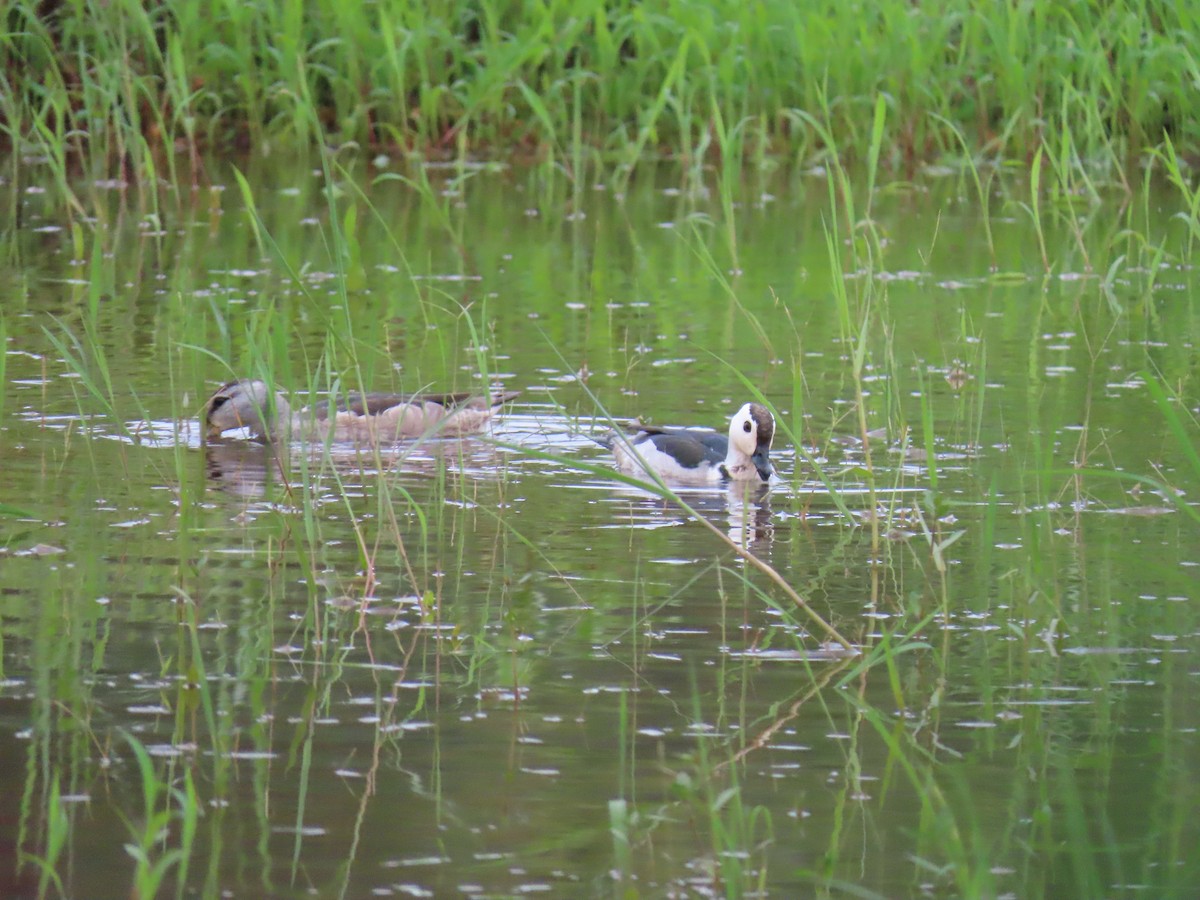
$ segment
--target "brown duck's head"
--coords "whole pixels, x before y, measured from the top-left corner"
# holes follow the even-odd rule
[[[219,388],[208,400],[205,407],[205,422],[207,436],[215,437],[232,428],[249,428],[253,436],[260,440],[270,440],[281,437],[279,423],[290,422],[290,407],[285,397],[262,380],[244,379],[229,382]]]

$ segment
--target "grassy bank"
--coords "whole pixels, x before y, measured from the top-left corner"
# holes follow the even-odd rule
[[[212,150],[313,142],[317,135],[374,147],[491,156],[524,153],[577,169],[589,163],[633,165],[646,157],[719,157],[760,164],[769,159],[812,161],[833,141],[844,155],[865,155],[880,95],[887,101],[883,165],[900,170],[962,150],[1002,159],[1030,159],[1039,147],[1073,165],[1121,164],[1167,137],[1186,154],[1200,150],[1200,122],[1190,115],[1200,27],[1200,3],[1035,2],[914,4],[908,0],[834,3],[722,0],[535,2],[452,0],[435,12],[410,0],[371,3],[170,0],[152,5],[120,0],[17,0],[0,23],[0,122],[5,143],[25,149],[53,149],[146,171],[166,147]]]

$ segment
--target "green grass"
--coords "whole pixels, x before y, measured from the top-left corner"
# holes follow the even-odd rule
[[[1200,54],[1200,8],[1194,3],[1017,2],[1004,4],[879,2],[795,3],[784,0],[680,0],[648,7],[633,0],[589,0],[579,3],[457,0],[432,7],[407,0],[348,5],[326,0],[299,6],[266,2],[178,0],[152,5],[76,0],[50,6],[17,0],[0,23],[0,119],[10,146],[47,149],[62,180],[78,159],[90,169],[135,174],[139,193],[154,174],[181,186],[198,183],[201,150],[315,144],[321,129],[335,142],[459,156],[523,154],[546,160],[579,179],[598,161],[633,168],[649,157],[670,155],[689,163],[718,157],[724,166],[762,165],[767,158],[811,160],[833,148],[808,122],[819,119],[847,160],[877,155],[884,170],[905,171],[942,155],[1029,160],[1045,142],[1050,159],[1074,173],[1096,168],[1118,175],[1126,162],[1169,136],[1184,155],[1200,151],[1200,126],[1191,112],[1195,61]],[[886,128],[873,140],[881,107],[886,107]]]

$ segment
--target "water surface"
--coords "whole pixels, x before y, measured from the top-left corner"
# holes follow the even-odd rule
[[[260,234],[232,186],[143,208],[133,192],[88,189],[95,221],[73,225],[47,191],[14,198],[24,215],[5,229],[0,587],[3,894],[60,893],[31,859],[48,859],[65,896],[124,897],[145,884],[127,844],[157,861],[183,846],[164,883],[188,896],[842,895],[854,888],[881,896],[1195,896],[1197,828],[1198,523],[1177,505],[1195,503],[1197,472],[1144,384],[1150,373],[1184,396],[1177,409],[1195,445],[1195,283],[1167,193],[1136,200],[1173,262],[1148,270],[1122,242],[1131,215],[1120,197],[1049,224],[1049,274],[1016,186],[993,202],[993,249],[959,178],[932,173],[878,196],[871,214],[882,259],[856,263],[820,172],[782,175],[741,186],[731,232],[717,193],[694,191],[677,172],[577,190],[537,170],[431,168],[433,198],[362,169],[331,217],[318,168],[250,165]],[[229,376],[268,373],[287,388],[478,389],[492,383],[523,392],[484,438],[279,451],[243,441],[202,444],[197,421],[205,395]],[[672,501],[611,478],[598,436],[627,418],[723,427],[749,393],[743,375],[781,412],[777,482],[765,491],[685,490],[680,496],[719,536]],[[749,549],[862,652],[852,658],[731,545]],[[827,234],[846,265],[850,320],[836,301]],[[334,226],[354,203],[353,239],[338,253]],[[134,744],[148,753],[146,788]]]

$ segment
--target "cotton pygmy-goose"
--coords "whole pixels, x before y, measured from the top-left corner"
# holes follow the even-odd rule
[[[494,412],[504,403],[516,396],[518,392],[502,392],[486,397],[464,393],[399,395],[393,394],[356,394],[307,407],[293,413],[285,395],[262,380],[243,379],[232,381],[220,387],[205,404],[205,422],[207,434],[215,437],[232,428],[248,428],[254,439],[267,442],[289,440],[382,441],[414,437],[430,432],[443,436],[457,436],[482,430]]]
[[[619,471],[633,475],[644,475],[649,469],[666,481],[687,485],[717,484],[729,481],[768,481],[773,473],[769,453],[775,430],[774,418],[764,405],[746,402],[732,418],[727,436],[702,428],[644,426],[626,436],[611,436],[606,443],[612,448]]]

